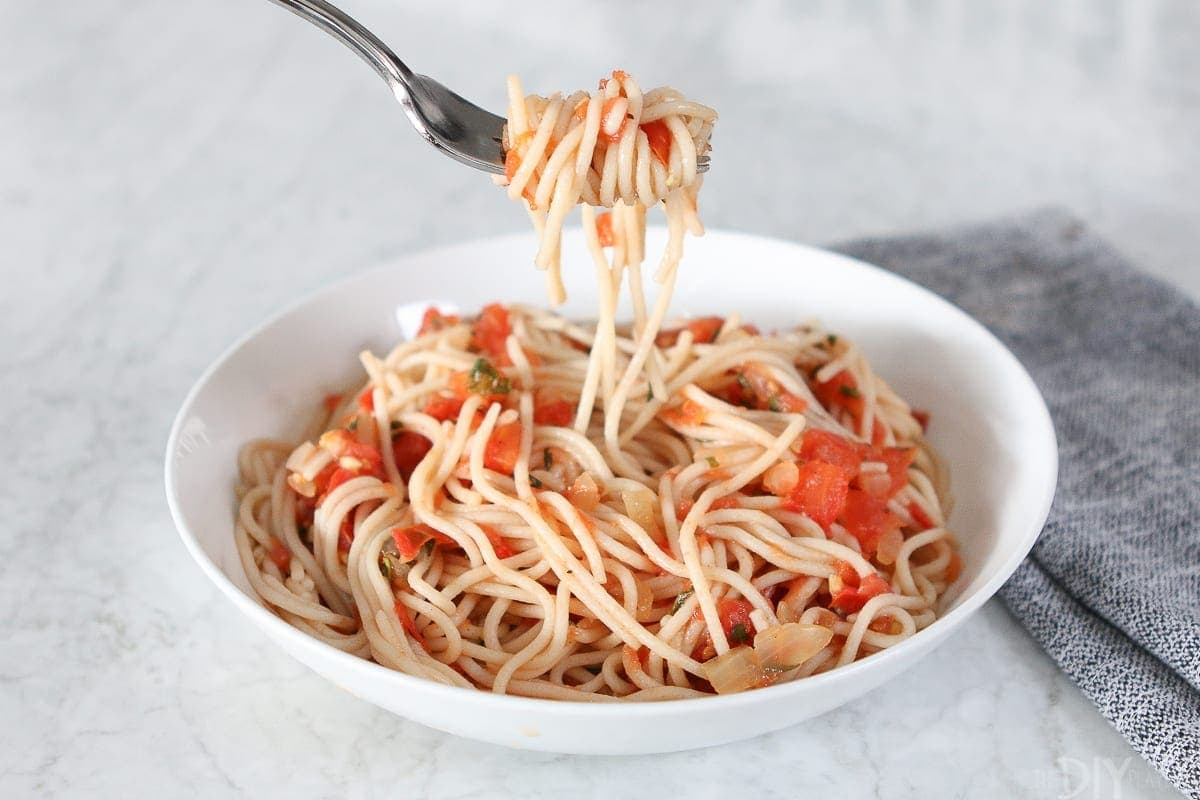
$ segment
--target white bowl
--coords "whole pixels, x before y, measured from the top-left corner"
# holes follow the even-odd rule
[[[449,733],[514,747],[567,753],[628,754],[684,750],[746,738],[801,722],[870,691],[927,654],[995,593],[1029,551],[1046,520],[1056,481],[1057,449],[1049,413],[1030,376],[1000,342],[963,312],[930,292],[893,274],[837,254],[778,240],[716,231],[688,243],[672,311],[680,315],[739,313],[767,330],[815,318],[859,343],[879,371],[905,399],[932,413],[930,437],[949,463],[956,504],[949,523],[960,537],[964,571],[947,595],[944,615],[913,638],[848,666],[788,684],[727,696],[654,703],[594,704],[521,698],[437,685],[340,652],[298,631],[267,610],[253,595],[237,557],[232,533],[237,450],[244,441],[261,436],[292,437],[320,397],[361,377],[356,355],[364,346],[385,352],[400,336],[395,309],[412,301],[450,301],[469,311],[494,300],[544,303],[541,275],[530,265],[535,246],[532,233],[495,238],[420,253],[325,288],[266,322],[236,343],[206,371],[184,401],[168,440],[165,477],[169,505],[184,542],[202,569],[237,608],[291,655],[350,692],[397,714]],[[564,245],[570,316],[594,317],[593,273],[578,230],[569,230]],[[665,235],[652,229],[646,252],[659,252]]]

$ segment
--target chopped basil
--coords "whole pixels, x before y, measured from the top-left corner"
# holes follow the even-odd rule
[[[844,384],[839,386],[839,390],[842,395],[848,398],[858,398],[861,396],[858,390],[854,387]]]
[[[750,641],[750,636],[744,624],[738,623],[732,627],[730,635],[730,642],[736,645],[744,644]]]
[[[687,590],[679,594],[678,594],[674,602],[671,613],[674,614],[681,610],[681,609],[687,600],[694,592],[694,590]]]
[[[418,554],[418,558],[427,558],[432,556],[437,541],[431,538],[422,544]]]
[[[771,395],[768,400],[768,409],[774,412],[780,412],[784,410],[777,396],[775,395]]]
[[[357,417],[347,425],[347,429],[353,431],[357,429],[358,425],[358,419]]]
[[[543,485],[541,481],[535,476],[530,475],[529,478],[530,483],[533,488],[542,488]]]
[[[392,420],[390,423],[390,428],[393,433],[398,431],[403,428],[403,424],[398,420]]]
[[[498,394],[508,394],[511,388],[509,380],[500,374],[496,369],[487,359],[480,357],[475,362],[468,375],[467,387],[470,392],[484,396]]]
[[[543,462],[545,469],[550,470],[553,466],[553,459],[549,448],[544,448],[543,455]]]
[[[831,346],[835,345],[837,341],[838,337],[834,334],[829,334],[826,338],[827,343]]]
[[[653,389],[652,387],[648,387],[646,398],[646,402],[651,402],[654,398]]]
[[[379,568],[384,578],[390,582],[394,573],[394,570],[391,558],[385,554],[381,554],[379,560]]]
[[[718,459],[713,456],[707,456],[706,460],[711,469],[715,469],[719,467],[719,463]]]
[[[747,392],[752,391],[752,387],[748,379],[744,373],[739,372],[737,375],[737,382],[740,388]]]

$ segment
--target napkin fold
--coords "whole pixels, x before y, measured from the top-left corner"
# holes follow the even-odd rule
[[[833,248],[907,277],[963,308],[1007,344],[1034,377],[1052,412],[1060,450],[1059,487],[1047,523],[1031,554],[1000,592],[1003,603],[1141,755],[1186,795],[1200,799],[1200,308],[1181,292],[1140,272],[1069,213],[1051,208],[993,222],[916,235],[855,241]]]

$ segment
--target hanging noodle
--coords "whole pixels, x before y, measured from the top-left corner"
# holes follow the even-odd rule
[[[600,291],[598,323],[583,327],[541,309],[493,304],[469,320],[427,310],[419,336],[382,357],[361,353],[367,382],[351,394],[328,397],[309,438],[298,446],[272,441],[249,442],[241,451],[236,543],[245,572],[263,603],[291,624],[331,645],[398,670],[442,683],[532,697],[587,701],[662,700],[744,690],[827,671],[895,644],[934,621],[941,596],[962,568],[946,518],[946,479],[923,435],[924,419],[890,389],[851,342],[810,326],[765,336],[733,317],[692,319],[664,327],[685,231],[696,232],[697,158],[705,153],[715,113],[666,88],[642,93],[631,78],[617,71],[596,94],[526,98],[510,79],[507,186],[511,196],[524,199],[541,238],[536,263],[547,272],[552,302],[564,297],[559,260],[563,217],[578,204]],[[653,308],[646,307],[641,276],[646,209],[661,204],[667,212],[669,241],[656,277],[661,288]],[[615,322],[617,297],[626,274],[633,299],[633,325]]]

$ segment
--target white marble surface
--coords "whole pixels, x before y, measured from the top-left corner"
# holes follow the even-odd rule
[[[1175,797],[994,601],[933,658],[865,699],[803,726],[742,744],[677,755],[617,759],[529,755],[450,738],[383,713],[306,672],[252,632],[190,562],[171,526],[160,485],[161,453],[173,411],[200,370],[236,336],[280,305],[331,279],[406,250],[519,228],[523,215],[501,201],[487,180],[425,150],[364,65],[265,1],[217,0],[201,3],[0,0],[0,437],[11,449],[0,491],[0,797],[346,796],[467,797],[647,796],[1008,797]],[[670,80],[722,110],[704,211],[709,224],[816,242],[919,228],[1048,204],[1069,206],[1147,268],[1199,296],[1200,99],[1199,8],[1188,1],[939,3],[871,2],[688,4],[681,23],[660,3],[485,5],[354,1],[345,5],[375,25],[416,67],[499,109],[504,73],[518,71],[538,90],[589,84],[616,65],[650,82]]]

